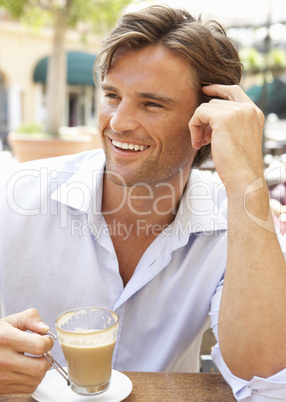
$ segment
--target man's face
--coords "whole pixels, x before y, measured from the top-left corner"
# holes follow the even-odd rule
[[[117,52],[111,66],[102,83],[103,97],[101,103],[99,118],[99,126],[107,161],[107,170],[112,181],[130,186],[140,183],[154,184],[173,181],[182,169],[190,169],[191,165],[196,153],[192,148],[188,123],[196,107],[195,78],[186,59],[161,46],[151,46],[141,50],[133,51]]]

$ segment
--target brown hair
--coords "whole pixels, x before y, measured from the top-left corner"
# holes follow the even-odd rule
[[[227,37],[225,31],[221,25],[213,20],[203,23],[200,18],[196,20],[187,10],[175,9],[170,7],[155,5],[136,12],[126,14],[119,20],[117,25],[103,43],[103,48],[95,61],[94,72],[99,72],[102,80],[109,70],[115,53],[119,49],[137,50],[152,45],[160,45],[176,52],[188,59],[191,67],[197,77],[197,93],[198,105],[211,99],[201,92],[201,85],[218,84],[230,85],[239,84],[241,77],[242,69],[237,50],[231,39]],[[199,167],[210,155],[210,143],[199,150],[194,160],[193,167]]]

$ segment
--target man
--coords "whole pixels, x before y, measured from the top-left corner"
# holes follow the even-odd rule
[[[83,305],[96,305],[116,310],[120,318],[119,332],[113,358],[113,368],[120,370],[161,371],[198,371],[201,336],[209,324],[209,309],[214,333],[219,341],[213,351],[213,357],[218,367],[233,389],[236,398],[286,398],[286,351],[284,346],[286,295],[286,277],[285,262],[272,222],[267,188],[263,175],[261,146],[264,116],[237,85],[240,79],[241,67],[236,50],[219,25],[198,22],[186,12],[159,6],[155,6],[123,17],[105,42],[95,68],[101,73],[103,96],[100,109],[99,126],[104,150],[25,164],[6,183],[7,194],[2,221],[1,290],[5,315],[17,313],[2,320],[0,330],[1,392],[31,392],[41,380],[48,367],[43,359],[21,355],[25,351],[38,355],[51,348],[50,340],[35,334],[23,333],[26,328],[39,334],[51,328],[57,315],[70,308]],[[215,167],[223,184],[210,180],[194,169],[208,157],[211,147]],[[55,345],[53,355],[60,360],[59,346]],[[33,379],[30,388],[26,386],[28,377]],[[31,306],[40,312],[34,310],[20,311]]]

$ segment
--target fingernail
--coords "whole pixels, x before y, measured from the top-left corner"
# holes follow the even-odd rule
[[[50,330],[49,329],[49,326],[42,321],[39,321],[38,324],[40,328],[46,331]]]
[[[47,331],[40,334],[40,335],[49,337],[50,339],[55,340],[57,339],[57,336],[51,332],[49,331]]]

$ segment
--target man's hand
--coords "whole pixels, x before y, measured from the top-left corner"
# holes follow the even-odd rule
[[[286,294],[286,263],[277,239],[269,206],[269,196],[267,184],[264,178],[262,151],[262,141],[264,118],[262,113],[238,86],[211,85],[203,88],[203,92],[212,97],[220,97],[198,107],[189,123],[193,147],[197,149],[206,144],[211,143],[213,160],[217,171],[226,188],[228,200],[228,230],[227,263],[218,317],[218,335],[221,354],[230,371],[236,376],[249,380],[254,376],[268,377],[278,372],[286,367],[285,326]]]
[[[0,394],[21,393],[33,393],[44,377],[51,365],[41,355],[51,349],[53,345],[53,341],[48,337],[37,335],[49,330],[49,327],[41,321],[38,311],[34,309],[29,309],[20,313],[8,316],[0,320]],[[24,353],[28,353],[39,357],[26,356]],[[27,329],[36,333],[26,333]]]
[[[213,160],[217,171],[221,179],[225,185],[227,191],[239,183],[248,185],[258,178],[263,176],[262,143],[264,115],[248,97],[239,86],[212,85],[201,88],[206,95],[223,98],[221,99],[214,99],[207,103],[201,104],[196,110],[189,124],[191,135],[193,148],[197,149],[211,142],[212,154]]]

